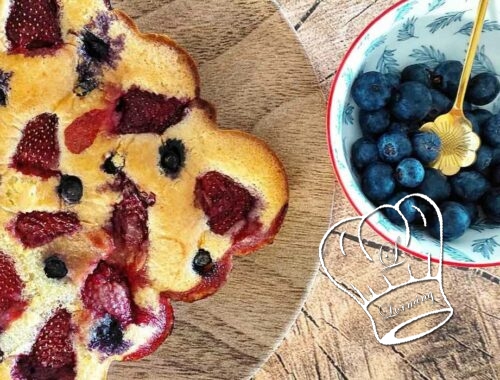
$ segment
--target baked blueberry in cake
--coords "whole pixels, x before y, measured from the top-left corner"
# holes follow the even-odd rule
[[[199,97],[200,81],[194,61],[167,36],[141,33],[123,12],[111,9],[108,0],[2,0],[0,4],[0,222],[0,379],[105,379],[111,361],[137,360],[156,350],[171,332],[174,318],[172,301],[192,302],[213,294],[226,281],[235,255],[245,255],[273,241],[280,228],[287,210],[288,192],[286,176],[281,163],[265,143],[241,131],[218,129],[214,108]]]

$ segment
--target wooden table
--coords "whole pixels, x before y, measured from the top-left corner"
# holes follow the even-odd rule
[[[325,275],[320,272],[296,322],[281,345],[256,375],[255,380],[278,379],[495,379],[500,378],[500,267],[483,270],[445,267],[444,275],[446,293],[455,310],[453,318],[442,328],[429,336],[412,343],[398,346],[386,347],[378,344],[372,333],[366,330],[369,324],[368,318],[354,302],[332,285]],[[368,22],[396,1],[386,0],[279,0],[279,7],[296,33],[311,61],[326,100],[332,80],[341,58],[352,41]],[[336,221],[355,214],[336,182],[334,188],[332,217]]]

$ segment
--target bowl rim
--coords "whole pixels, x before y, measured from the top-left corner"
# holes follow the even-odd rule
[[[342,180],[341,172],[338,166],[333,150],[333,146],[331,142],[331,117],[333,101],[336,86],[348,58],[361,40],[377,22],[384,18],[387,14],[411,0],[400,0],[383,11],[368,24],[350,45],[347,51],[342,58],[335,75],[334,75],[330,89],[327,105],[326,132],[327,143],[331,162],[338,181],[345,196],[358,215],[362,216],[362,213],[350,195],[346,186]],[[457,261],[443,260],[443,264],[456,267],[475,268],[482,268],[500,266],[500,261],[496,262],[480,263],[466,263]],[[385,234],[371,221],[367,220],[369,225],[378,235],[391,244],[395,244],[395,241]],[[420,259],[427,260],[427,256],[404,246],[398,246],[398,248]],[[439,263],[439,259],[431,258],[434,263]]]

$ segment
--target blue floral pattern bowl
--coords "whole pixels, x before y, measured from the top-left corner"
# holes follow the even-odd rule
[[[351,146],[362,135],[357,120],[358,109],[350,95],[352,83],[359,73],[374,70],[384,73],[398,72],[408,65],[414,63],[424,63],[432,67],[447,59],[464,60],[478,2],[474,0],[407,0],[399,3],[387,10],[370,24],[359,36],[348,51],[334,79],[328,109],[328,141],[334,166],[339,180],[348,198],[359,214],[365,215],[376,207],[361,193],[360,179],[350,162]],[[480,218],[462,238],[445,244],[444,262],[451,265],[478,266],[500,265],[500,225],[491,223],[484,218]],[[500,50],[497,45],[500,40],[500,2],[492,1],[490,4],[473,69],[473,75],[482,72],[490,72],[500,76]],[[412,238],[409,247],[400,247],[415,256],[426,257],[428,253],[437,256],[439,243],[424,231],[416,229],[412,231]],[[383,237],[392,243],[402,232],[401,228],[388,221],[383,215],[379,214],[369,224]],[[494,113],[500,112],[500,96],[486,108]]]

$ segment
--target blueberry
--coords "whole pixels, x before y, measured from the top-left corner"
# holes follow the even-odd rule
[[[464,234],[471,224],[471,219],[469,213],[465,207],[459,203],[455,202],[446,202],[440,205],[440,209],[443,221],[443,241],[449,241],[456,240]],[[440,235],[439,218],[435,217],[431,219],[429,231],[432,236],[439,239]]]
[[[439,91],[434,89],[430,89],[432,99],[432,103],[431,108],[425,119],[425,120],[429,121],[433,121],[440,115],[442,115],[450,111],[453,105],[452,101],[445,95]]]
[[[427,87],[431,86],[432,73],[430,69],[427,65],[421,64],[414,64],[410,65],[403,69],[401,76],[401,81],[406,82],[413,81],[421,83]]]
[[[479,135],[481,134],[481,128],[479,123],[477,119],[473,113],[468,111],[465,111],[464,114],[465,116],[470,122],[471,123],[473,132]]]
[[[115,175],[122,171],[124,166],[124,161],[123,157],[120,156],[115,153],[112,153],[107,156],[101,168],[105,173]]]
[[[489,73],[480,73],[471,79],[468,86],[466,96],[467,100],[473,104],[482,106],[490,103],[497,97],[500,92],[500,82],[496,76],[496,75]]]
[[[168,139],[166,143],[161,146],[159,150],[160,158],[160,166],[165,174],[173,178],[176,178],[184,165],[186,156],[185,151],[185,147],[181,140],[174,139]]]
[[[500,163],[500,147],[495,147],[497,148],[493,148],[492,159],[491,165],[499,165]]]
[[[451,187],[448,182],[447,177],[437,170],[435,169],[429,168],[425,170],[425,176],[424,180],[418,189],[418,192],[423,194],[427,196],[432,199],[435,203],[439,203],[446,200],[450,197],[451,193]]]
[[[376,144],[373,140],[365,138],[360,138],[353,144],[351,152],[351,159],[354,166],[359,169],[363,169],[370,164],[378,161],[378,149]]]
[[[364,136],[376,135],[380,134],[387,130],[390,123],[390,116],[389,112],[384,109],[382,109],[375,111],[368,111],[360,110],[359,117],[359,123]]]
[[[107,354],[117,354],[123,352],[126,347],[123,338],[123,332],[121,327],[119,321],[107,313],[91,331],[90,344],[90,348],[99,350]]]
[[[100,86],[101,80],[98,70],[94,64],[90,59],[82,59],[78,64],[76,70],[78,74],[77,82],[75,86],[74,91],[77,95],[81,97],[85,96]]]
[[[425,170],[421,162],[416,159],[412,158],[408,158],[401,161],[398,165],[395,171],[395,177],[399,184],[405,187],[412,188],[416,188],[421,184],[424,179],[425,175]]]
[[[441,141],[439,137],[435,133],[431,132],[422,132],[415,134],[412,138],[412,144],[415,155],[421,162],[425,164],[430,163],[436,160],[440,154],[441,148]]]
[[[488,191],[484,196],[482,200],[482,204],[483,210],[488,218],[496,222],[500,223],[500,188],[496,188]]]
[[[416,198],[409,198],[400,205],[400,210],[406,219],[410,224],[414,222],[417,218],[419,216],[419,212],[415,209],[416,203]],[[400,215],[396,210],[391,208],[384,209],[385,214],[390,221],[397,224],[404,224],[403,220]],[[398,202],[410,194],[403,192],[401,192],[396,194],[387,201],[387,203],[393,206]]]
[[[119,170],[115,165],[113,162],[112,156],[109,156],[105,161],[103,165],[102,164],[102,169],[105,173],[110,174],[116,174],[120,171]]]
[[[391,87],[396,88],[399,86],[401,79],[401,78],[398,74],[392,73],[387,73],[389,74],[385,74],[387,80],[391,86]]]
[[[473,114],[477,121],[480,127],[482,127],[493,115],[490,111],[483,109],[478,108],[471,111],[472,115]]]
[[[399,121],[395,121],[390,124],[390,125],[388,129],[388,132],[399,132],[407,135],[413,133],[419,129],[420,125],[417,123],[405,122]]]
[[[44,262],[44,271],[47,277],[53,279],[62,279],[67,275],[68,271],[65,263],[58,257],[54,255],[47,258]]]
[[[384,134],[380,137],[377,144],[379,153],[379,157],[385,162],[392,163],[397,163],[406,158],[410,156],[412,152],[412,146],[411,142],[406,135],[402,133],[394,132]]]
[[[214,267],[213,261],[209,252],[203,249],[199,249],[193,260],[193,267],[194,271],[198,273],[199,275],[204,276],[211,273]]]
[[[71,204],[79,203],[83,195],[83,186],[82,182],[79,178],[75,176],[63,175],[60,180],[59,186],[57,187],[57,191],[59,195],[66,203]]]
[[[500,164],[497,164],[492,167],[489,175],[489,179],[491,182],[493,186],[500,186]]]
[[[433,75],[433,82],[434,88],[444,93],[449,97],[454,99],[456,96],[458,90],[458,86],[460,81],[463,68],[463,64],[458,61],[449,60],[441,63],[435,68]]]
[[[479,209],[478,205],[474,202],[461,202],[462,206],[466,209],[469,214],[469,216],[471,220],[471,224],[475,223],[478,220],[479,216]]]
[[[474,165],[474,169],[480,172],[482,172],[486,170],[491,164],[493,157],[493,149],[490,147],[486,145],[482,145],[479,149],[477,153],[477,157],[476,161]]]
[[[474,171],[463,171],[450,178],[450,182],[453,194],[463,201],[475,202],[479,200],[490,187],[490,183],[481,173]]]
[[[425,215],[430,215],[433,210],[432,206],[425,200],[418,197],[414,199],[416,199],[416,205],[419,210]],[[422,222],[424,221],[422,220],[421,220]]]
[[[82,34],[83,48],[86,54],[90,57],[100,62],[106,61],[109,57],[110,51],[110,45],[106,42],[91,32],[86,29]]]
[[[352,89],[352,97],[356,104],[363,110],[372,111],[378,110],[384,107],[390,101],[392,87],[390,82],[385,75],[375,71],[371,71],[361,75],[354,81]]]
[[[482,136],[485,143],[495,148],[500,146],[500,113],[490,118],[483,126],[482,131]]]
[[[394,95],[391,101],[391,113],[396,119],[404,121],[410,121],[423,120],[431,110],[432,104],[432,97],[429,89],[419,82],[404,82],[394,93]]]
[[[0,69],[0,106],[6,106],[8,101],[8,94],[10,90],[10,80],[12,76],[12,72],[6,72]]]
[[[393,177],[393,170],[391,166],[383,163],[374,163],[367,167],[363,175],[362,182],[362,187],[363,191],[368,198],[373,201],[383,201],[390,198],[396,187],[396,183]]]

